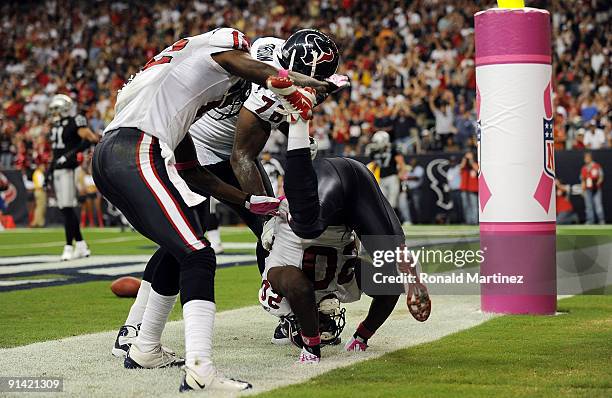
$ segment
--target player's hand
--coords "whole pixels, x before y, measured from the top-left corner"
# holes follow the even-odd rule
[[[316,101],[315,94],[315,90],[309,87],[302,88],[295,86],[291,80],[287,77],[272,76],[267,79],[266,84],[268,88],[280,99],[284,109],[289,115],[289,123],[295,123],[299,117],[306,121],[312,119],[312,109]]]
[[[345,344],[345,350],[351,352],[361,352],[366,351],[367,347],[368,347],[367,343],[358,337],[354,337],[356,336],[354,334],[349,341]]]
[[[411,275],[414,277],[415,283],[405,283],[404,287],[407,298],[407,306],[411,314],[417,321],[424,322],[429,318],[431,311],[431,300],[426,286],[420,281],[414,259],[411,257],[405,262],[398,262],[397,267],[399,272]]]
[[[274,233],[276,225],[276,217],[273,217],[264,223],[262,232],[260,240],[263,247],[266,251],[271,251],[273,245],[274,239]]]
[[[340,74],[335,74],[324,80],[329,84],[329,94],[333,94],[346,88],[350,87],[350,80],[348,76]]]
[[[275,215],[277,212],[280,204],[280,200],[273,197],[263,196],[249,195],[245,203],[245,207],[252,213],[260,215]]]
[[[56,165],[58,165],[60,166],[67,162],[67,160],[66,156],[62,156],[56,160]]]

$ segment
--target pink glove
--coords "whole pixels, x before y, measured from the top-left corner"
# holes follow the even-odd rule
[[[260,215],[273,215],[277,213],[278,208],[280,204],[280,200],[274,197],[250,195],[247,199],[245,203],[245,207],[252,213]]]
[[[346,351],[353,352],[361,352],[366,351],[368,345],[360,339],[353,336],[352,336],[350,340],[346,343],[345,348]]]

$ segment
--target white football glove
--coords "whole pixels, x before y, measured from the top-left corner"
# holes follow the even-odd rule
[[[61,157],[57,159],[56,164],[56,165],[60,166],[67,162],[67,160],[66,156],[61,156]]]
[[[274,235],[276,227],[276,223],[277,217],[273,217],[264,223],[261,238],[260,238],[263,248],[268,251],[271,251],[273,245],[274,239]]]

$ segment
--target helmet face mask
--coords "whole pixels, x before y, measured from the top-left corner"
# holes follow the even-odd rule
[[[323,80],[336,73],[340,59],[339,51],[334,41],[320,31],[312,29],[303,29],[292,34],[285,42],[282,47],[279,62],[283,68],[304,74],[319,80]]]
[[[251,88],[251,83],[243,79],[241,79],[228,90],[219,106],[213,109],[210,113],[211,118],[218,120],[225,120],[238,114],[244,102],[246,101],[250,94]]]
[[[345,313],[346,309],[340,307],[340,301],[333,293],[321,299],[318,306],[319,318],[319,329],[321,337],[321,345],[336,345],[341,342],[340,337],[346,323]],[[288,336],[292,343],[298,347],[302,347],[304,343],[301,336],[301,327],[295,315],[290,315],[281,318]]]

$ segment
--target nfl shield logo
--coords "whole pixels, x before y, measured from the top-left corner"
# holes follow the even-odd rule
[[[544,150],[544,170],[550,177],[555,178],[554,150],[553,124],[553,120],[551,117],[550,119],[544,118],[543,121],[543,128]]]
[[[478,174],[480,177],[481,169],[481,144],[482,124],[480,119],[478,119],[476,125],[477,145],[477,154],[478,170]]]

